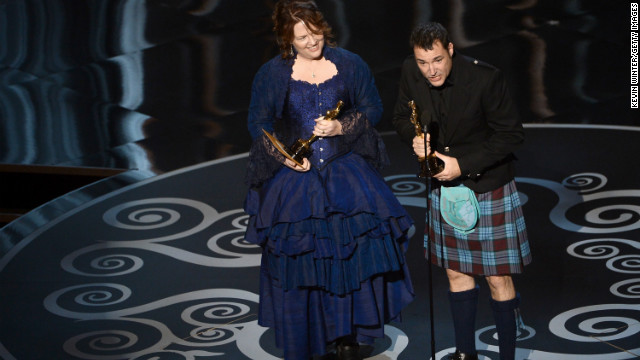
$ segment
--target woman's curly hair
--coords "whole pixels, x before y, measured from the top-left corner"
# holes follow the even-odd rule
[[[315,2],[311,0],[281,0],[276,3],[272,18],[274,25],[273,29],[276,35],[277,41],[283,58],[290,58],[294,56],[292,49],[293,36],[293,29],[296,24],[301,21],[311,30],[318,35],[323,34],[326,45],[335,46],[334,37],[332,29],[326,21],[322,13],[318,8]]]

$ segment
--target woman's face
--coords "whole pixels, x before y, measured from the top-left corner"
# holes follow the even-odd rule
[[[314,34],[312,30],[316,30],[308,27],[301,21],[293,26],[293,45],[298,53],[298,56],[311,60],[316,60],[321,58],[324,44],[324,36],[321,34]]]

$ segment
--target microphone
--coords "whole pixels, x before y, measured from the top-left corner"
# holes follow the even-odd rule
[[[425,158],[425,165],[430,177],[434,176],[444,170],[444,165],[442,160],[438,159],[433,149],[427,153],[427,137],[428,125],[423,125],[424,136]],[[436,122],[428,122],[431,128],[430,139],[429,143],[437,143],[439,128],[439,124]]]
[[[432,171],[428,160],[430,155],[427,151],[427,142],[428,126],[425,124],[424,123],[422,131],[423,129],[424,138],[423,136],[424,141],[425,155],[425,161],[426,168],[429,174],[431,174],[431,170]]]

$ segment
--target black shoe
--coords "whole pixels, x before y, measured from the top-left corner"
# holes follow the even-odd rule
[[[478,360],[478,358],[477,354],[473,354],[473,355],[462,353],[457,350],[456,351],[454,354],[450,354],[448,358],[450,360]]]
[[[337,345],[337,352],[336,352],[338,360],[364,360],[360,355],[359,349],[359,345],[356,343],[341,343]]]

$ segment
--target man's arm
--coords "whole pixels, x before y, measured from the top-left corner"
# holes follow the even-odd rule
[[[459,167],[463,170],[463,175],[469,175],[473,178],[476,174],[481,174],[489,168],[503,161],[521,146],[524,141],[524,131],[514,104],[509,93],[506,82],[501,71],[495,70],[487,81],[487,85],[482,93],[482,109],[488,125],[491,130],[491,134],[481,145],[478,151],[469,152],[458,158]]]
[[[413,81],[410,75],[412,58],[408,58],[404,63],[402,69],[402,73],[400,81],[398,95],[393,114],[392,123],[395,129],[405,143],[411,145],[415,136],[415,126],[410,122],[411,109],[408,104],[410,100],[414,100],[417,95],[413,93],[412,88],[409,82]]]

